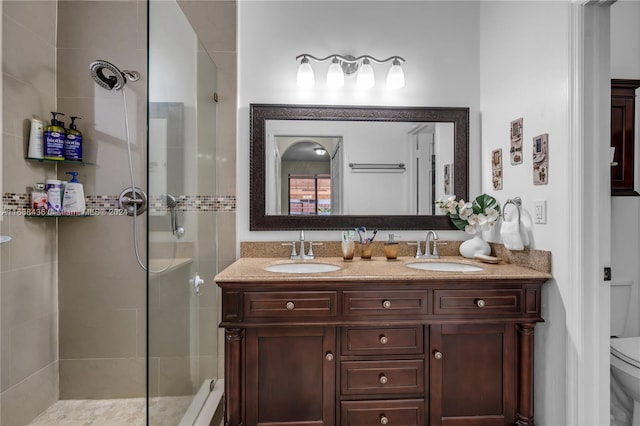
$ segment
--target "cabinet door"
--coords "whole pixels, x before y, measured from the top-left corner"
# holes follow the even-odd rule
[[[614,162],[611,168],[611,179],[612,195],[639,195],[634,188],[634,175],[635,143],[634,139],[636,90],[640,87],[640,80],[629,80],[613,79],[611,87],[611,146],[615,147]]]
[[[269,426],[303,424],[310,426],[321,425],[335,425],[335,379],[336,373],[335,344],[335,328],[309,327],[271,327],[267,329],[247,329],[246,340],[246,425],[251,426],[268,424]]]
[[[515,423],[515,407],[516,399],[515,376],[516,367],[515,356],[515,333],[513,324],[448,324],[430,326],[430,354],[430,426],[487,426],[511,424]]]

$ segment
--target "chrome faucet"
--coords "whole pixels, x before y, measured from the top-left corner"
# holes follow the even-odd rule
[[[437,250],[437,241],[439,238],[437,233],[433,230],[429,230],[426,235],[425,240],[425,251],[423,255],[420,250],[420,245],[418,241],[416,255],[415,257],[421,259],[436,259],[440,257]],[[434,251],[430,252],[430,243],[429,245],[430,240],[433,240],[433,250]]]
[[[310,241],[309,246],[308,254],[305,254],[305,238],[304,231],[301,229],[299,237],[299,254],[296,250],[296,242],[294,241],[291,242],[292,249],[291,253],[289,257],[292,260],[307,260],[315,258],[313,251],[313,247],[314,243]]]

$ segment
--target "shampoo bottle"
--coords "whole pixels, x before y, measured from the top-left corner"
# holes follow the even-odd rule
[[[51,112],[52,116],[51,125],[46,126],[44,130],[44,158],[50,160],[64,160],[64,144],[66,137],[64,128],[62,122],[57,120],[57,115],[65,115],[57,112]]]
[[[36,159],[42,159],[44,155],[43,135],[44,129],[43,121],[35,117],[31,119],[30,138],[29,137],[28,153],[26,157]]]
[[[66,160],[78,161],[82,161],[82,144],[83,138],[81,132],[77,130],[75,122],[76,119],[81,119],[81,117],[75,117],[70,117],[71,121],[68,129],[66,133],[66,138],[64,144],[64,156]]]
[[[65,172],[68,174],[72,175],[72,178],[65,187],[62,205],[63,213],[72,214],[82,214],[85,210],[85,200],[83,186],[77,179],[77,172]]]

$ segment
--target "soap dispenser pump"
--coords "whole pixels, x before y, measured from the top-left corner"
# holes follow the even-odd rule
[[[400,236],[396,234],[390,233],[387,240],[384,245],[384,250],[387,260],[396,260],[398,255],[399,249],[399,242],[394,239]]]

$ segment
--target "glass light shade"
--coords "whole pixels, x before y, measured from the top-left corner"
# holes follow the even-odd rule
[[[374,72],[369,60],[365,59],[359,69],[356,82],[358,88],[365,89],[373,87],[375,83],[375,79]]]
[[[303,87],[314,87],[315,81],[313,70],[308,60],[305,56],[302,60],[297,72],[297,82],[298,86]]]
[[[344,75],[341,67],[336,58],[334,58],[328,70],[327,75],[327,86],[331,88],[338,88],[344,86]]]
[[[402,69],[399,61],[395,58],[387,76],[387,87],[391,89],[397,89],[401,88],[405,86],[405,82],[404,73]]]

